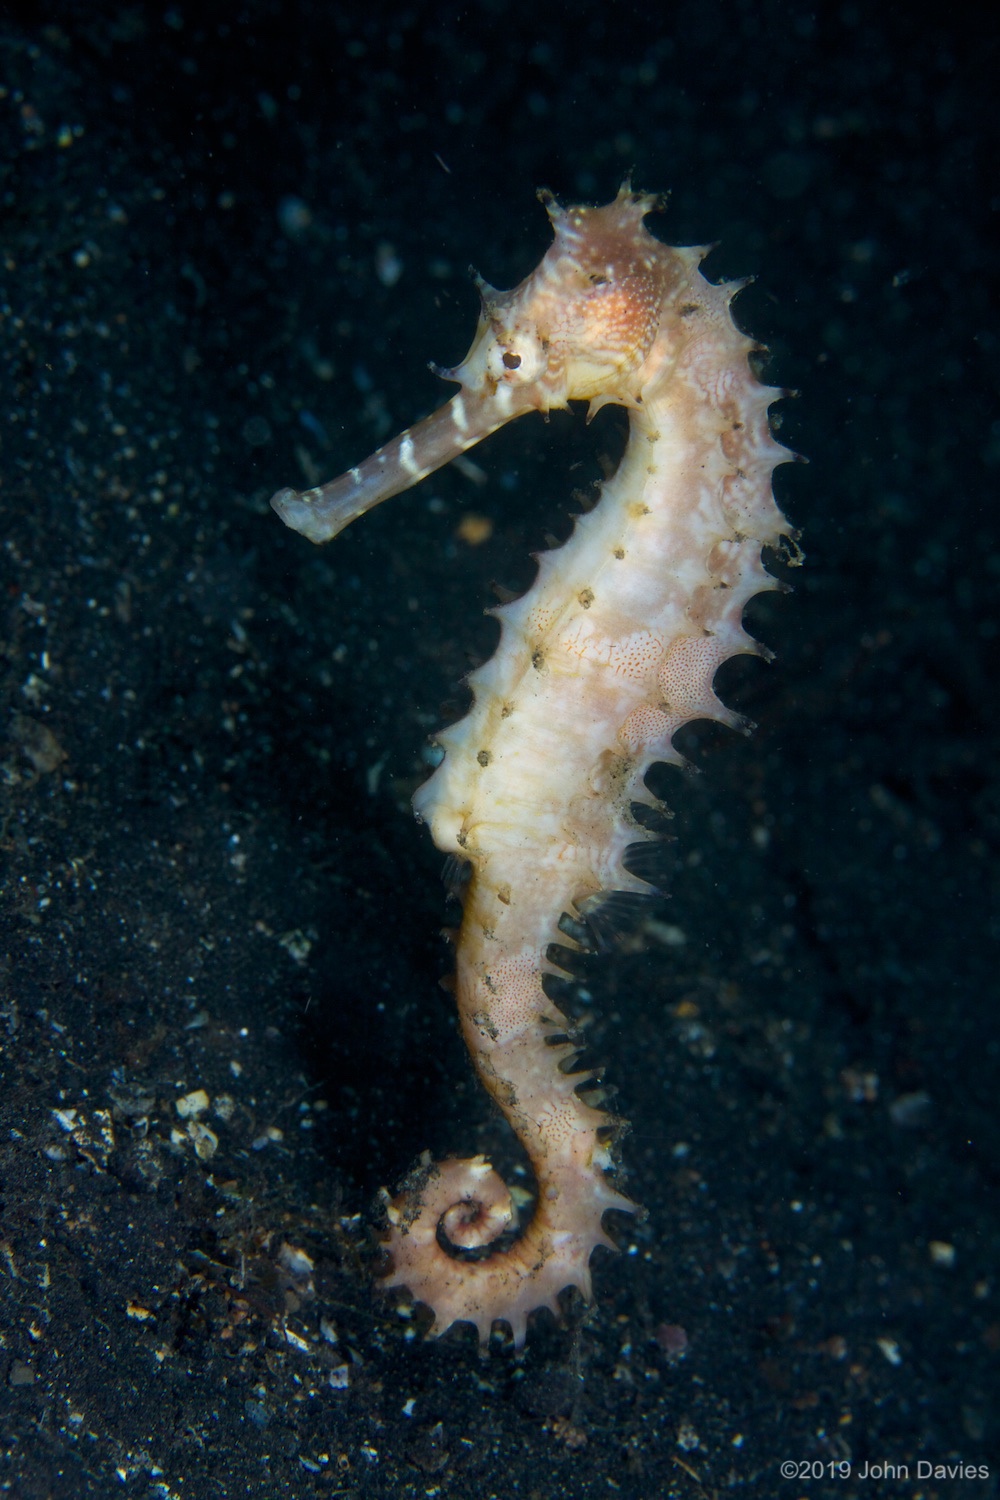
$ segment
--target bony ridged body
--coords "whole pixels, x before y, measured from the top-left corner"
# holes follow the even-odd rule
[[[601,1223],[606,1210],[634,1207],[610,1182],[610,1117],[581,1098],[565,1019],[542,988],[563,913],[578,915],[602,892],[648,890],[622,862],[627,847],[648,836],[632,817],[632,803],[653,803],[643,778],[652,761],[679,761],[672,735],[693,718],[740,724],[713,693],[719,664],[737,653],[762,651],[741,627],[750,596],[777,585],[763,567],[760,550],[789,532],[770,491],[772,469],[791,455],[770,436],[767,409],[779,393],[756,382],[747,363],[753,344],[734,325],[728,308],[738,286],[713,286],[697,270],[704,250],[670,248],[648,234],[642,220],[657,201],[626,186],[605,208],[561,208],[545,196],[556,239],[534,273],[509,294],[485,288],[477,337],[465,362],[446,374],[463,388],[449,404],[332,484],[299,496],[283,490],[273,502],[282,517],[315,540],[327,540],[359,513],[416,481],[517,414],[587,398],[593,410],[610,401],[627,407],[631,431],[619,468],[563,546],[540,557],[537,579],[523,598],[496,610],[502,634],[493,658],[471,675],[474,707],[439,736],[445,759],[413,801],[440,849],[469,863],[456,950],[456,992],[463,1033],[480,1077],[523,1143],[536,1177],[539,1196],[521,1235],[470,1261],[448,1251],[487,1247],[517,1221],[510,1194],[482,1157],[426,1168],[389,1207],[390,1286],[402,1286],[434,1310],[433,1333],[469,1320],[485,1342],[496,1319],[507,1323],[520,1346],[530,1314],[571,1286],[590,1298],[590,1254],[598,1244],[613,1246]]]

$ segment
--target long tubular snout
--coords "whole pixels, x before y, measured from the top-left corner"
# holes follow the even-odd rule
[[[517,410],[502,411],[497,401],[464,391],[415,426],[407,429],[358,465],[324,485],[299,492],[286,487],[275,494],[270,503],[283,522],[315,543],[324,543],[336,537],[348,524],[385,500],[409,488],[503,425]]]

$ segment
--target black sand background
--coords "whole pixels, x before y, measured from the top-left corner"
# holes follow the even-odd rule
[[[932,24],[888,7],[770,5],[372,7],[251,3],[0,6],[0,505],[2,512],[2,1070],[0,1149],[0,1487],[20,1500],[89,1496],[594,1497],[996,1494],[1000,1328],[996,996],[998,473],[995,116],[998,38],[953,8]],[[428,1347],[372,1289],[371,1203],[422,1151],[509,1150],[471,1078],[445,993],[439,858],[406,807],[441,707],[492,642],[489,582],[525,586],[536,550],[621,438],[615,417],[520,422],[474,453],[481,476],[446,470],[319,552],[283,528],[266,505],[276,487],[336,473],[442,399],[425,361],[461,358],[476,319],[467,262],[504,287],[532,269],[549,238],[533,189],[604,202],[632,166],[639,186],[673,191],[655,232],[676,243],[720,241],[706,271],[759,278],[738,304],[741,323],[771,346],[767,377],[804,393],[781,408],[781,437],[811,461],[779,472],[780,501],[803,532],[809,565],[749,612],[779,661],[727,667],[724,696],[759,723],[751,741],[700,727],[688,740],[702,777],[662,783],[677,815],[671,902],[649,943],[594,970],[591,1037],[633,1129],[622,1145],[629,1190],[649,1211],[597,1267],[597,1311],[536,1329],[525,1356],[479,1358],[469,1332]],[[780,1461],[853,1464],[852,1478],[781,1479]],[[918,1461],[989,1466],[991,1478],[918,1478]],[[877,1463],[909,1467],[909,1478],[860,1478]]]

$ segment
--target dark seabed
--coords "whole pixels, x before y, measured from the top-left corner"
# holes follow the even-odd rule
[[[1000,1136],[997,1057],[998,635],[997,21],[968,25],[959,6],[921,23],[907,6],[767,4],[340,6],[315,0],[93,5],[0,5],[0,504],[3,513],[0,1254],[0,1493],[26,1500],[271,1496],[561,1500],[996,1495],[1000,1450]],[[811,462],[781,469],[775,487],[809,554],[791,593],[755,600],[749,626],[778,656],[724,668],[721,695],[759,725],[750,740],[701,724],[684,736],[702,776],[658,781],[677,813],[670,900],[659,927],[588,973],[591,1045],[619,1090],[627,1189],[648,1213],[615,1226],[624,1253],[596,1255],[597,1308],[537,1319],[525,1354],[479,1355],[468,1327],[425,1345],[421,1318],[376,1295],[375,1198],[426,1150],[511,1158],[510,1142],[472,1078],[446,993],[440,857],[408,811],[433,728],[464,708],[461,677],[493,647],[490,581],[524,588],[538,550],[621,442],[620,416],[525,418],[320,550],[283,528],[266,503],[274,490],[334,475],[443,399],[426,362],[460,359],[476,323],[469,261],[500,287],[522,279],[549,243],[536,186],[569,200],[607,201],[631,167],[638,186],[673,194],[653,231],[673,243],[718,242],[706,274],[757,277],[738,302],[739,322],[771,348],[766,378],[802,392],[776,409],[781,438]]]

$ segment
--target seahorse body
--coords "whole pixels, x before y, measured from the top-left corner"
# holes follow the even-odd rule
[[[434,1311],[433,1335],[460,1321],[472,1322],[485,1343],[496,1319],[509,1324],[515,1345],[524,1344],[528,1316],[571,1286],[591,1298],[590,1257],[596,1245],[614,1246],[601,1224],[607,1209],[635,1209],[610,1181],[612,1118],[586,1101],[567,1021],[543,989],[543,976],[561,972],[547,955],[551,943],[567,944],[560,917],[583,918],[605,892],[649,890],[623,863],[627,847],[650,836],[633,815],[632,804],[654,804],[643,778],[652,761],[681,762],[672,735],[693,718],[739,724],[712,691],[718,665],[736,653],[766,654],[742,629],[742,612],[751,595],[780,585],[764,569],[760,549],[790,533],[770,490],[772,470],[792,455],[772,438],[766,413],[780,392],[756,383],[747,360],[753,343],[735,327],[728,308],[740,284],[712,285],[698,271],[704,248],[669,248],[649,234],[642,221],[659,201],[625,186],[608,206],[563,208],[543,193],[555,240],[535,271],[511,293],[480,285],[484,307],[467,359],[446,375],[462,386],[451,402],[332,484],[300,495],[282,490],[271,503],[288,524],[321,542],[383,498],[403,490],[513,417],[587,398],[591,412],[611,401],[629,409],[630,435],[620,466],[564,545],[541,556],[535,583],[521,599],[496,609],[502,633],[495,655],[472,675],[473,709],[438,736],[445,759],[413,800],[439,848],[469,865],[456,951],[456,991],[463,1032],[480,1078],[512,1125],[531,1161],[539,1190],[532,1215],[519,1235],[487,1250],[517,1219],[503,1181],[481,1157],[426,1167],[389,1207],[390,1286],[403,1287]]]

